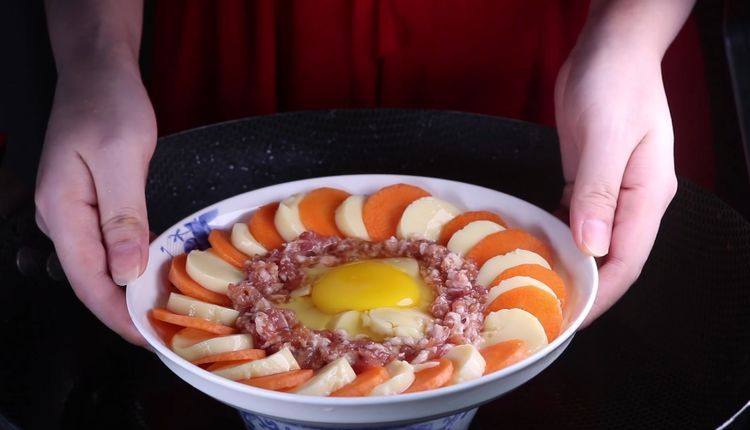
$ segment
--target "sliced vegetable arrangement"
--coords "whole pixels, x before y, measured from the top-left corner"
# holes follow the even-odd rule
[[[355,195],[333,188],[320,188],[260,207],[244,222],[237,223],[228,231],[212,230],[208,239],[211,248],[173,257],[168,277],[173,289],[163,307],[151,310],[152,319],[176,327],[165,341],[178,356],[216,375],[258,388],[316,396],[351,397],[391,395],[420,392],[473,380],[518,362],[548,344],[561,333],[568,294],[563,279],[553,270],[553,253],[547,244],[525,231],[510,227],[500,215],[486,211],[464,211],[414,185],[397,184],[382,188],[370,196]],[[325,255],[314,254],[315,265],[307,264],[316,245],[336,251]],[[456,285],[464,285],[467,291],[456,291]],[[434,279],[443,279],[445,285],[436,285]],[[305,347],[316,342],[317,350]],[[472,329],[471,318],[479,318]],[[453,282],[458,275],[464,284]],[[293,270],[283,265],[298,264]]]

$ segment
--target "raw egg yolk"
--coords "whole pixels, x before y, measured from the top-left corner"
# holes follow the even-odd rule
[[[334,268],[322,275],[314,284],[312,289],[311,298],[315,306],[324,313],[333,314],[352,310],[363,311],[383,307],[414,307],[420,300],[420,288],[417,282],[405,272],[389,264],[373,260],[365,260],[342,265]]]

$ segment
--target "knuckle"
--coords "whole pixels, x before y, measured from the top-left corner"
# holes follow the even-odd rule
[[[119,209],[116,213],[103,220],[101,226],[102,231],[105,237],[120,233],[139,232],[145,230],[146,226],[141,214],[134,208],[125,207]]]
[[[575,197],[579,204],[587,205],[614,211],[616,207],[618,195],[617,190],[609,184],[603,183],[597,183],[595,184],[585,185],[578,190]]]
[[[614,271],[620,275],[619,277],[628,285],[634,283],[639,277],[641,273],[642,266],[635,266],[627,262],[621,258],[613,255],[608,258],[607,263],[609,265],[614,269]]]

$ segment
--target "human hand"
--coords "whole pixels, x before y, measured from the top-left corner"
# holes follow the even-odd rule
[[[661,56],[635,49],[611,49],[598,44],[592,47],[580,42],[559,72],[555,90],[555,109],[566,186],[563,195],[563,205],[570,208],[570,226],[574,239],[582,251],[596,257],[603,257],[599,270],[599,289],[594,306],[583,325],[588,325],[614,304],[638,277],[653,245],[663,214],[676,192],[677,182],[674,170],[672,124],[661,76]]]
[[[148,257],[149,232],[147,223],[145,199],[145,181],[149,162],[155,148],[156,126],[153,110],[135,64],[131,67],[96,66],[74,71],[60,71],[39,169],[36,192],[37,224],[51,238],[65,273],[77,296],[107,326],[132,343],[144,345],[144,340],[133,325],[126,308],[123,290],[119,287],[135,280],[145,269]]]

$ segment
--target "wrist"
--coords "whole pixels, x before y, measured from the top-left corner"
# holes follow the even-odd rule
[[[111,46],[104,48],[94,48],[88,51],[84,50],[80,55],[72,54],[56,62],[57,67],[58,81],[87,81],[93,79],[99,79],[103,76],[127,76],[140,79],[140,71],[137,57],[128,46]]]

